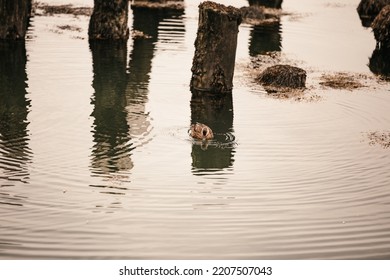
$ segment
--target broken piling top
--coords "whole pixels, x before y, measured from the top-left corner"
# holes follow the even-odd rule
[[[192,67],[191,89],[196,90],[212,92],[216,93],[231,92],[233,87],[233,80],[237,43],[238,28],[242,20],[240,10],[231,6],[226,6],[209,1],[199,4],[199,19],[197,37],[195,41],[195,52]]]
[[[94,0],[94,7],[93,12],[90,19],[89,26],[88,34],[90,40],[127,40],[129,36],[128,19],[128,10],[129,0],[117,0],[113,1],[99,0]]]
[[[211,1],[204,1],[206,2],[202,2],[199,6],[199,10],[213,11],[213,12],[226,15],[230,17],[230,20],[238,20],[241,18],[241,14],[238,8],[236,8],[232,6],[227,6]]]

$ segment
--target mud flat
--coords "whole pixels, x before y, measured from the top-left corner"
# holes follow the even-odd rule
[[[156,0],[152,1],[140,0],[136,0],[131,3],[131,8],[134,9],[142,8],[143,9],[149,9],[168,10],[184,10],[184,1],[182,0]]]
[[[305,87],[297,87],[275,86],[271,84],[269,85],[264,85],[259,82],[259,79],[266,70],[266,69],[276,65],[288,65],[294,67],[302,67],[302,62],[292,60],[278,52],[269,52],[266,54],[252,57],[249,63],[243,63],[238,66],[243,73],[242,82],[245,84],[250,84],[251,88],[256,91],[265,92],[269,97],[279,99],[289,99],[297,101],[311,101],[318,100],[319,96],[310,91],[311,86],[309,85]]]
[[[270,52],[264,55],[259,55],[251,58],[249,62],[245,63],[240,63],[238,66],[243,74],[242,79],[242,83],[249,84],[253,90],[265,93],[271,98],[284,99],[290,99],[296,101],[318,101],[322,99],[331,92],[342,90],[346,91],[373,90],[384,87],[388,87],[388,81],[381,76],[372,75],[345,71],[346,72],[337,72],[322,70],[307,66],[305,62],[294,60],[278,52]],[[280,64],[286,64],[295,67],[303,68],[307,72],[306,86],[297,88],[289,87],[277,87],[266,85],[259,83],[259,76],[269,67]]]
[[[76,7],[71,4],[59,5],[50,5],[45,3],[39,2],[33,2],[33,10],[35,14],[39,16],[40,15],[51,16],[59,14],[65,14],[77,16],[91,16],[93,11],[93,7]]]
[[[368,132],[366,135],[367,139],[369,140],[369,144],[372,145],[378,145],[385,149],[390,148],[390,131],[375,131],[373,132]]]
[[[360,74],[356,74],[344,72],[338,72],[336,73],[322,74],[319,84],[325,87],[329,87],[335,89],[341,89],[352,90],[367,86],[363,83],[363,82],[368,79],[367,75]]]

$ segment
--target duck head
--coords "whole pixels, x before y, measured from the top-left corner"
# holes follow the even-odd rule
[[[207,140],[213,139],[214,137],[212,130],[207,125],[199,123],[195,123],[197,124],[192,124],[190,128],[190,136],[196,139],[199,139],[204,141]]]

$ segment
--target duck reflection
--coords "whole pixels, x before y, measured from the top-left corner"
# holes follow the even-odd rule
[[[26,84],[27,78],[26,69],[26,50],[24,41],[0,41],[0,169],[4,169],[0,173],[0,179],[5,179],[8,185],[11,181],[28,182],[29,176],[29,172],[27,167],[28,163],[31,159],[31,152],[28,146],[28,124],[27,119],[30,102],[26,97]]]
[[[205,171],[216,171],[231,167],[233,163],[234,146],[226,142],[227,135],[233,133],[233,110],[232,93],[226,94],[218,95],[205,92],[193,91],[191,101],[191,123],[202,123],[208,125],[213,131],[214,135],[214,139],[209,142],[207,141],[194,141],[191,154],[192,160],[192,169],[194,174],[200,174]]]
[[[131,169],[133,165],[130,157],[131,145],[129,133],[129,126],[127,122],[126,99],[126,89],[127,79],[126,74],[127,52],[127,46],[125,41],[108,41],[96,40],[90,42],[90,48],[92,53],[94,78],[93,81],[93,87],[95,91],[93,100],[94,108],[92,115],[94,118],[94,127],[93,136],[95,144],[93,148],[92,167],[99,172],[108,173]]]

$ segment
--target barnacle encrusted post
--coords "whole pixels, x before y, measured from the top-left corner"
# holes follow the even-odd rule
[[[199,19],[197,37],[195,41],[195,52],[192,67],[191,89],[211,92],[216,93],[231,92],[233,87],[233,78],[237,44],[238,28],[242,20],[240,10],[231,6],[226,6],[209,1],[199,4]]]
[[[129,0],[113,0],[109,1],[103,0],[94,0],[94,6],[93,13],[90,19],[88,35],[90,40],[127,40],[129,36],[128,22],[128,18]]]

